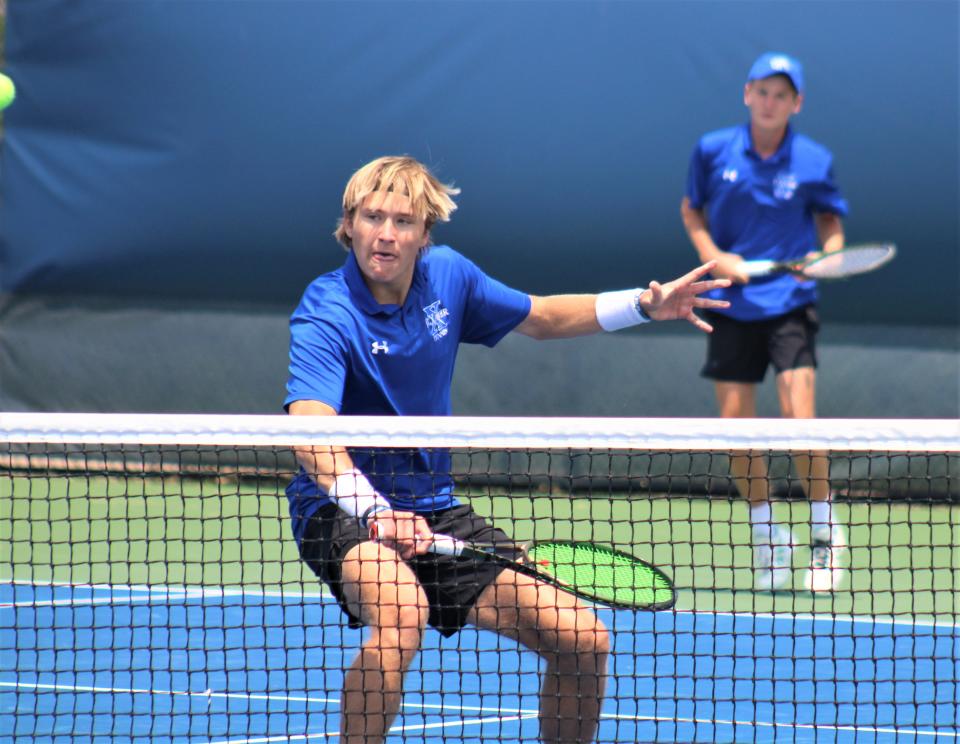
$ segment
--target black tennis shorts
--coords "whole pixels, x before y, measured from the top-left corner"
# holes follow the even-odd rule
[[[702,376],[722,382],[757,383],[763,382],[768,366],[772,365],[778,374],[786,370],[808,367],[817,368],[816,335],[820,325],[816,306],[808,305],[783,315],[758,321],[741,321],[713,311],[704,311],[703,318],[714,327],[713,333],[709,334],[707,360],[701,372]]]
[[[490,562],[427,554],[408,561],[425,593],[429,603],[428,623],[448,638],[461,629],[478,596],[497,576],[503,569]],[[358,520],[329,503],[310,517],[300,547],[300,556],[313,571],[330,589],[348,620],[350,628],[363,628],[363,622],[349,611],[341,586],[341,563],[347,552],[359,543],[370,540],[367,533]],[[467,541],[486,542],[512,542],[505,533],[491,525],[468,505],[459,505],[452,508],[422,515],[435,533],[451,535]]]

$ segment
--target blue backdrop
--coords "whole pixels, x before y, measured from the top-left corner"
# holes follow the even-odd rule
[[[7,71],[18,83],[19,97],[6,113],[1,172],[0,283],[7,395],[26,408],[47,405],[14,340],[40,348],[37,334],[63,334],[63,316],[116,317],[118,310],[145,312],[132,327],[140,340],[156,335],[150,349],[194,366],[207,338],[191,341],[189,328],[165,329],[157,314],[223,311],[226,317],[288,312],[309,280],[343,261],[332,236],[344,183],[355,168],[381,153],[411,153],[464,189],[453,222],[434,233],[510,284],[535,293],[618,288],[676,276],[696,263],[678,217],[689,154],[700,133],[746,120],[741,87],[752,59],[767,48],[791,52],[805,62],[809,93],[796,127],[834,149],[837,176],[853,208],[847,224],[849,241],[894,240],[902,250],[895,264],[879,273],[824,291],[823,316],[832,322],[921,325],[951,329],[955,352],[960,272],[958,241],[958,3],[948,0],[897,2],[364,2],[16,0],[8,4]],[[148,364],[146,351],[129,352],[125,381]],[[101,398],[74,396],[72,406],[97,407]],[[272,363],[269,379],[282,378],[283,358]],[[95,339],[99,320],[82,330]]]

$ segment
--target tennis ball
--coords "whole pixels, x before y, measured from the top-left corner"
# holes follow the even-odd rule
[[[9,106],[14,100],[16,93],[15,86],[12,80],[7,76],[1,73],[0,74],[0,110],[2,110]]]

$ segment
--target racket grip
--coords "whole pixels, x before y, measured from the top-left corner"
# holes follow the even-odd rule
[[[465,547],[465,543],[458,539],[448,535],[438,534],[434,534],[431,546],[429,547],[430,552],[440,555],[459,556],[463,551]],[[380,534],[378,526],[375,522],[369,525],[368,532],[370,539],[375,542],[379,542],[380,538]]]
[[[740,267],[747,276],[752,277],[758,277],[767,275],[773,272],[776,267],[776,262],[769,260],[754,260],[752,261],[742,261]]]
[[[440,555],[457,556],[461,555],[465,547],[465,543],[458,539],[448,535],[438,534],[434,534],[430,552]]]

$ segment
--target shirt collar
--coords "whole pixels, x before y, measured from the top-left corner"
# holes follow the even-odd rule
[[[769,158],[764,161],[770,163],[779,162],[788,158],[794,135],[794,133],[790,125],[788,124],[782,141],[776,152]],[[754,149],[752,140],[750,122],[748,121],[742,128],[743,152],[758,160],[759,156]]]
[[[383,314],[389,316],[398,312],[402,307],[395,304],[381,304],[374,298],[367,285],[352,250],[350,250],[343,268],[346,283],[352,297],[359,309],[369,315]],[[418,257],[415,267],[411,286],[404,305],[409,305],[424,283],[425,268],[422,255]]]

